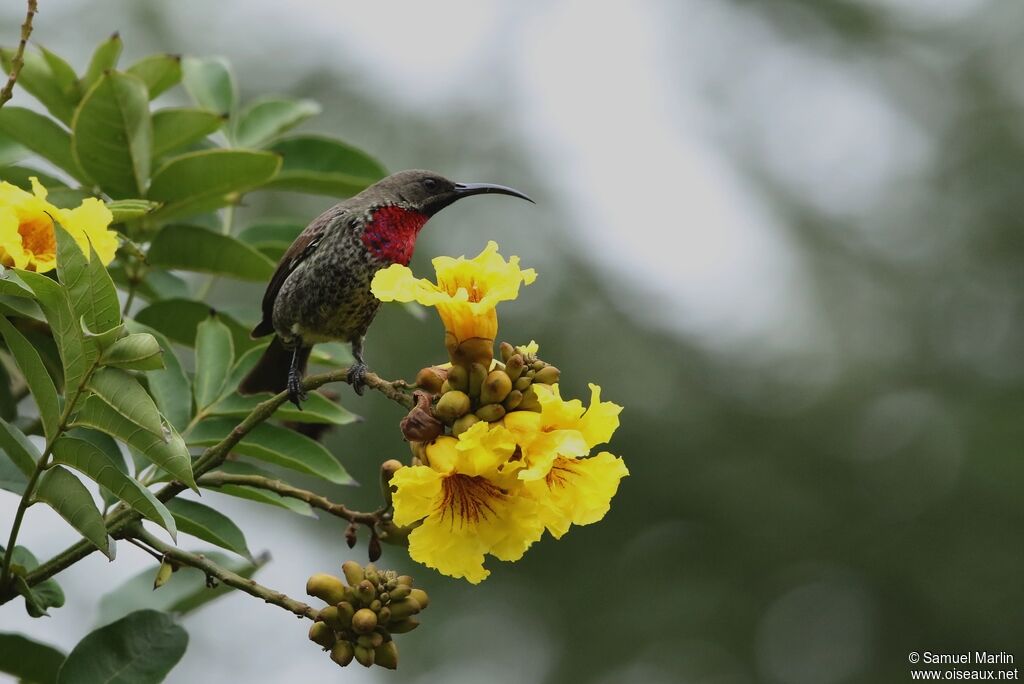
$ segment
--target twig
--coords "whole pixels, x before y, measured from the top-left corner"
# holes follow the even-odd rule
[[[282,481],[257,475],[246,475],[217,472],[202,475],[197,481],[200,486],[217,488],[226,485],[240,485],[258,488],[303,501],[311,506],[351,522],[372,527],[380,521],[381,510],[369,513],[351,510],[342,504],[332,502],[326,498],[313,492],[295,487]]]
[[[318,611],[309,605],[293,599],[282,593],[261,585],[254,580],[245,578],[216,564],[201,554],[194,554],[167,544],[144,530],[139,524],[127,530],[128,535],[141,541],[174,562],[196,568],[202,571],[209,577],[213,577],[226,585],[233,587],[260,599],[267,603],[280,607],[300,617],[316,620]]]
[[[196,477],[202,476],[222,464],[235,446],[254,428],[271,417],[274,413],[288,398],[288,392],[282,392],[260,404],[220,442],[206,449],[193,464],[193,471]],[[33,586],[55,575],[86,557],[96,550],[95,546],[83,539],[39,566],[24,577],[29,586]],[[405,408],[412,408],[413,401],[403,381],[388,381],[371,372],[366,374],[364,381],[366,386],[377,391]],[[132,509],[120,508],[107,516],[107,529],[114,537],[123,536],[125,528],[142,517]],[[331,382],[347,382],[348,367],[322,374],[307,377],[303,383],[304,390],[311,391]],[[156,493],[158,500],[169,501],[187,488],[179,482],[171,482]],[[0,604],[12,599],[13,595],[0,595]]]
[[[13,97],[13,89],[24,63],[24,52],[29,38],[32,32],[32,22],[37,10],[37,0],[27,0],[27,10],[26,17],[21,27],[21,34],[20,41],[11,63],[11,70],[7,82],[0,91],[0,107]]]

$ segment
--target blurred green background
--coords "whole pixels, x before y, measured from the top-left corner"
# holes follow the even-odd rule
[[[382,564],[412,571],[434,599],[423,628],[402,640],[399,672],[338,670],[287,614],[235,595],[186,618],[192,644],[169,682],[235,681],[660,682],[824,684],[909,681],[908,652],[1010,651],[1024,643],[1022,448],[1024,441],[1024,202],[1018,169],[1024,160],[1024,4],[991,0],[666,0],[662,2],[350,2],[41,0],[34,38],[81,65],[105,34],[120,30],[130,59],[157,51],[226,56],[235,66],[244,100],[270,93],[313,98],[325,109],[306,129],[331,133],[368,150],[391,169],[429,167],[458,180],[504,182],[534,196],[537,207],[493,197],[461,203],[429,223],[411,266],[425,276],[433,255],[476,254],[491,237],[541,276],[501,313],[501,339],[540,342],[543,356],[563,369],[563,394],[585,397],[589,381],[626,409],[611,448],[631,469],[605,521],[536,545],[519,564],[489,563],[494,575],[478,587],[439,576],[386,547]],[[309,521],[218,497],[248,534],[251,548],[273,552],[260,580],[297,597],[312,572],[333,571],[349,556],[338,520]],[[68,648],[93,627],[97,600],[148,562],[127,547],[113,566],[94,556],[62,575],[69,605],[47,620],[31,621],[13,604],[0,612],[3,624]],[[345,387],[341,401],[367,421],[335,432],[327,442],[364,487],[331,494],[356,506],[373,506],[377,464],[404,453],[397,408],[378,396],[356,397]],[[389,305],[369,333],[368,362],[385,377],[407,377],[443,356],[441,325]],[[271,216],[307,220],[331,204],[328,199],[257,192],[238,215],[238,226]],[[38,556],[64,548],[68,533],[41,514],[26,527]],[[215,306],[256,307],[262,288],[219,283],[209,300]],[[0,9],[4,40],[10,42],[23,9],[12,1]]]

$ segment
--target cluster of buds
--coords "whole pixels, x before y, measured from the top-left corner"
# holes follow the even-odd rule
[[[552,385],[558,382],[560,374],[558,369],[538,358],[530,346],[515,347],[503,342],[500,348],[503,361],[493,360],[490,369],[479,363],[441,367],[434,366],[422,369],[416,379],[417,386],[437,399],[433,409],[433,416],[441,425],[450,427],[452,435],[458,436],[480,421],[492,423],[499,421],[508,413],[514,411],[541,411],[541,406],[534,390],[534,384]],[[424,441],[422,433],[406,435],[412,441]],[[443,427],[438,425],[437,435],[443,433]]]
[[[306,589],[308,594],[324,601],[329,605],[319,611],[317,618],[309,632],[309,639],[329,651],[332,660],[343,667],[355,660],[366,668],[375,664],[390,669],[397,668],[399,654],[392,635],[413,631],[420,623],[415,616],[428,606],[429,600],[426,592],[413,586],[412,577],[389,570],[377,570],[371,563],[363,567],[353,561],[347,561],[341,567],[347,583],[340,578],[326,573],[318,573],[309,578]]]

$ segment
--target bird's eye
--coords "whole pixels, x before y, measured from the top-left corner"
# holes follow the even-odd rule
[[[432,178],[427,178],[422,181],[424,187],[428,190],[434,190],[437,185],[437,181]]]

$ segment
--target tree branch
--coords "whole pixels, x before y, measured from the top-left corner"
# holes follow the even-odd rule
[[[196,568],[202,571],[209,577],[213,577],[225,584],[261,599],[267,603],[283,608],[301,618],[316,619],[318,611],[309,605],[295,600],[280,592],[271,589],[226,569],[221,567],[201,554],[194,554],[165,543],[143,529],[139,524],[126,531],[131,538],[136,538],[167,558],[176,563]]]
[[[255,427],[270,418],[274,413],[288,398],[287,392],[281,392],[260,404],[220,442],[206,449],[193,463],[193,472],[198,478],[222,464],[235,446]],[[24,577],[29,586],[33,586],[55,575],[86,557],[96,550],[95,546],[83,539],[39,566]],[[413,400],[404,381],[392,381],[384,380],[374,373],[368,372],[364,379],[366,386],[377,391],[405,408],[412,408]],[[120,507],[107,516],[107,529],[114,538],[123,536],[127,526],[141,519],[140,515],[130,508]],[[325,373],[307,377],[303,383],[304,390],[311,391],[331,382],[347,382],[348,367]],[[155,494],[162,501],[169,501],[187,488],[184,484],[172,481]],[[12,596],[0,595],[0,604],[9,600]]]
[[[202,476],[197,481],[200,486],[217,488],[226,485],[240,485],[264,489],[286,497],[294,498],[305,502],[311,506],[351,522],[372,527],[380,521],[380,514],[384,509],[369,513],[354,511],[341,504],[332,502],[326,498],[313,492],[295,487],[282,481],[257,475],[243,475],[218,472],[214,472]]]
[[[12,98],[14,86],[24,64],[24,52],[29,38],[32,32],[32,22],[37,10],[37,0],[27,0],[27,10],[26,17],[21,27],[21,34],[20,41],[11,63],[11,71],[7,81],[0,91],[0,107]]]

